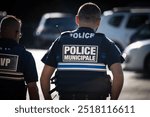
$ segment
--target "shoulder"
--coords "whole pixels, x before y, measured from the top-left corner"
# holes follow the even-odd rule
[[[69,35],[73,32],[69,31],[64,31],[66,32],[62,32],[61,35],[62,38],[67,36],[71,36]]]
[[[62,32],[61,34],[57,39],[55,43],[60,43],[65,41],[69,38],[70,39],[72,32],[73,31],[64,31],[66,32]]]
[[[15,49],[23,51],[26,51],[25,47],[21,44],[17,43],[14,47]]]
[[[70,37],[71,31],[66,31],[62,32],[60,36],[52,43],[50,47],[54,45],[55,43],[59,43],[60,41],[61,39],[62,41],[62,38]]]
[[[102,41],[102,43],[107,44],[111,44],[109,45],[114,44],[114,42],[106,36],[104,35],[106,34],[100,33],[96,33],[95,35],[96,37],[101,39]]]
[[[101,37],[106,38],[105,34],[101,33],[95,33],[96,38],[97,37]]]
[[[34,55],[33,57],[32,53],[26,50],[24,53],[23,60],[25,64],[29,64],[31,67],[31,65],[34,66],[35,62]]]
[[[27,50],[25,50],[26,55],[29,56],[33,56],[32,53]]]
[[[12,52],[19,54],[20,56],[24,56],[25,53],[26,55],[26,50],[24,46],[20,44],[15,44],[17,45],[13,46],[12,50],[14,51]]]
[[[31,52],[24,47],[25,46],[20,45],[20,49],[22,53],[23,57],[29,59],[29,58],[33,58],[33,56]]]

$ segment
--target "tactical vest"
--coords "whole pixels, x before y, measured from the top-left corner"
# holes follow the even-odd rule
[[[0,99],[6,99],[4,100],[11,99],[9,100],[18,99],[26,99],[26,87],[24,81],[24,75],[22,69],[20,58],[21,58],[22,51],[20,51],[20,48],[16,47],[10,48],[12,47],[4,47],[4,45],[3,45],[1,46],[0,47],[0,92],[1,94]]]
[[[105,46],[103,45],[102,40],[105,37],[101,34],[97,34],[93,32],[82,32],[75,31],[77,32],[69,32],[62,34],[59,40],[59,46],[57,50],[57,62],[58,60],[57,70],[54,78],[52,78],[52,84],[53,82],[56,86],[55,91],[56,89],[60,94],[63,93],[70,92],[93,93],[98,93],[101,95],[109,96],[108,95],[110,92],[111,87],[110,78],[107,74],[106,71],[105,58],[107,50]],[[52,93],[54,90],[53,90],[49,93]]]

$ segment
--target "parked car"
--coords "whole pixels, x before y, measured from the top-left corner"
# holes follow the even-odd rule
[[[150,73],[150,37],[149,39],[135,42],[126,47],[126,48],[123,53],[124,58],[125,56],[125,61],[123,65],[123,69],[125,70],[138,71],[138,72],[140,71],[148,73]]]
[[[101,22],[99,27],[97,31],[98,32],[104,33],[107,37],[114,41],[118,47],[119,47],[121,51],[123,51],[125,47],[129,44],[130,40],[129,42],[130,37],[137,29],[139,27],[143,24],[148,20],[150,19],[150,8],[132,8],[126,7],[128,8],[115,8],[112,10],[104,11],[101,18]]]
[[[50,13],[45,13],[42,17],[40,22],[37,28],[35,33],[36,41],[37,42],[35,42],[38,47],[46,48],[50,46],[50,43],[54,41],[56,38],[60,36],[61,32],[70,30],[74,30],[77,26],[75,22],[75,16],[72,14],[68,13],[52,12]]]
[[[145,40],[150,39],[150,21],[148,21],[143,25],[131,36],[130,40],[130,44],[137,41],[141,40]]]

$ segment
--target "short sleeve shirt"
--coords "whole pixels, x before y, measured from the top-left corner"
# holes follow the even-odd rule
[[[36,68],[35,61],[31,53],[24,48],[24,47],[13,40],[11,39],[1,39],[0,42],[0,57],[1,55],[3,60],[3,58],[5,59],[8,57],[6,56],[11,57],[17,57],[17,58],[18,59],[14,60],[16,58],[11,58],[14,63],[11,64],[14,65],[12,66],[8,66],[8,71],[10,71],[10,74],[15,74],[8,77],[7,75],[7,77],[11,79],[11,78],[16,77],[21,77],[21,73],[22,75],[23,76],[26,83],[33,82],[39,81],[38,80],[37,70]],[[6,67],[1,66],[0,69],[4,71],[6,70],[7,71]],[[2,77],[6,74],[2,74],[5,72],[1,72],[1,77]],[[16,64],[17,68],[12,67],[15,66],[15,65],[12,64],[15,64]]]
[[[112,64],[117,63],[122,63],[124,60],[121,54],[121,53],[117,47],[113,42],[113,41],[110,40],[105,37],[105,35],[100,33],[101,34],[96,34],[95,39],[95,44],[99,45],[99,47],[101,47],[103,51],[103,54],[98,58],[104,59],[104,63],[110,67]],[[62,36],[57,39],[56,40],[51,46],[47,53],[46,53],[42,59],[42,62],[50,66],[57,68],[57,63],[59,62],[58,59],[60,52],[61,51],[63,51],[60,48],[62,42],[64,41],[68,42],[70,42],[68,41],[72,39],[68,34],[68,38],[67,36]],[[86,32],[90,33],[90,32],[94,33],[95,32],[91,29],[87,28],[80,28],[75,32],[79,33],[77,32],[84,32],[82,31]],[[86,39],[85,41],[85,45],[88,44],[92,43],[90,42],[88,43]]]

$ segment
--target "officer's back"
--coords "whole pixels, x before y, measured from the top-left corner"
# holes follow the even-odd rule
[[[80,7],[78,13],[76,17],[76,22],[79,27],[77,30],[63,33],[53,44],[42,60],[45,64],[41,77],[41,83],[42,89],[45,99],[51,99],[51,97],[47,94],[49,90],[47,84],[48,86],[49,78],[57,67],[57,71],[54,78],[56,86],[56,90],[57,90],[61,99],[105,99],[111,92],[111,99],[118,99],[122,86],[123,80],[123,76],[120,64],[122,62],[121,59],[122,58],[119,52],[113,42],[106,38],[104,34],[99,34],[95,33],[100,23],[100,10],[98,6],[92,3],[86,3]],[[113,74],[115,80],[113,81],[112,90],[111,89],[110,79],[107,75],[106,66],[107,64]],[[117,71],[118,73],[120,75],[117,75]]]
[[[13,16],[9,16],[9,15],[4,18],[3,18],[1,22],[0,39],[0,99],[11,99],[9,100],[18,99],[26,99],[26,95],[27,87],[29,90],[30,99],[39,99],[38,92],[36,84],[37,78],[37,73],[33,57],[32,57],[31,53],[27,52],[23,46],[19,44],[19,40],[21,36],[21,20],[20,20]],[[32,86],[33,86],[31,90],[31,88],[28,88]],[[31,92],[34,93],[36,94],[31,94]]]

